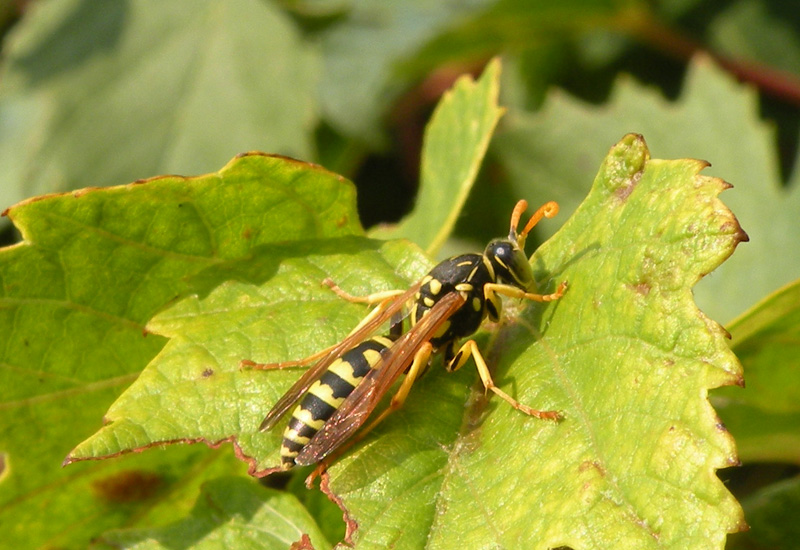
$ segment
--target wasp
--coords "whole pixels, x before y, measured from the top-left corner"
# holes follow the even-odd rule
[[[442,353],[448,372],[458,371],[472,356],[486,391],[491,391],[521,412],[542,419],[558,420],[561,414],[556,411],[540,411],[520,403],[495,385],[486,362],[474,340],[470,339],[458,347],[459,341],[475,333],[486,318],[497,323],[502,315],[502,296],[547,303],[560,298],[566,290],[566,282],[562,282],[554,293],[545,295],[529,292],[535,285],[532,269],[524,250],[527,234],[544,217],[551,218],[558,213],[558,203],[550,201],[537,210],[521,232],[517,231],[521,215],[527,208],[527,202],[521,199],[513,209],[508,237],[492,240],[482,253],[465,254],[444,260],[408,290],[385,291],[361,297],[351,296],[328,279],[324,283],[345,300],[373,305],[370,313],[340,342],[318,353],[299,360],[268,364],[243,361],[242,365],[259,369],[278,369],[316,363],[304,373],[270,410],[260,426],[261,431],[271,430],[296,403],[283,437],[280,468],[287,470],[295,466],[319,463],[355,436],[403,372],[405,377],[385,410],[359,432],[360,439],[393,411],[402,406],[413,384],[427,368],[433,354]],[[373,336],[388,321],[390,325],[387,335]]]

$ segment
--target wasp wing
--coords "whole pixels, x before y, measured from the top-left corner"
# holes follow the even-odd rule
[[[286,413],[308,390],[311,386],[337,358],[372,334],[384,323],[403,308],[404,304],[411,299],[420,288],[420,283],[416,283],[406,292],[390,300],[381,312],[368,322],[360,326],[340,342],[331,348],[326,355],[306,371],[276,403],[268,413],[259,427],[259,431],[267,431],[274,427]]]
[[[416,353],[423,344],[431,339],[439,329],[466,301],[459,292],[453,292],[442,297],[417,324],[395,342],[375,368],[368,373],[360,383],[296,457],[295,462],[301,466],[319,462],[353,435],[365,422],[402,372],[410,365]]]

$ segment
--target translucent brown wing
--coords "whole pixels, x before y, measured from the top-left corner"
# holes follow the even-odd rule
[[[360,327],[330,349],[326,355],[306,371],[276,403],[268,413],[259,427],[259,431],[267,431],[274,427],[286,413],[308,390],[311,386],[337,358],[372,334],[396,313],[402,309],[405,303],[411,299],[420,288],[420,283],[416,283],[406,292],[392,299],[381,313],[367,323]]]
[[[418,323],[393,344],[379,364],[365,376],[361,382],[297,456],[295,462],[300,465],[314,464],[320,461],[353,435],[365,422],[402,372],[409,366],[420,346],[431,339],[444,322],[448,320],[465,301],[461,294],[454,292],[442,297]]]

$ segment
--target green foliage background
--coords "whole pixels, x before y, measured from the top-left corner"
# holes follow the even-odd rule
[[[297,490],[300,500],[247,483],[244,466],[228,447],[175,446],[111,460],[57,467],[69,451],[97,430],[106,411],[168,341],[155,333],[140,337],[151,318],[170,301],[193,292],[224,304],[243,294],[234,284],[212,293],[215,281],[230,275],[253,282],[241,260],[258,258],[278,241],[302,236],[321,239],[361,238],[352,194],[334,173],[356,181],[362,223],[395,220],[411,207],[418,171],[426,194],[425,179],[450,177],[445,196],[420,195],[438,218],[413,239],[434,255],[481,248],[489,238],[505,233],[510,204],[522,196],[534,204],[555,198],[563,208],[558,221],[536,228],[541,240],[555,232],[584,199],[608,149],[630,131],[643,134],[655,158],[701,158],[713,164],[702,174],[723,178],[735,186],[721,196],[751,238],[725,265],[693,288],[700,309],[731,332],[731,346],[743,362],[748,389],[726,388],[712,392],[712,404],[735,438],[744,468],[720,473],[743,504],[751,532],[729,536],[729,548],[794,548],[791,517],[800,499],[797,468],[800,459],[798,280],[798,104],[800,100],[800,8],[778,1],[616,0],[426,2],[227,0],[133,1],[98,4],[90,0],[0,2],[0,16],[6,27],[0,82],[0,205],[3,209],[32,196],[95,186],[112,186],[164,174],[215,174],[236,154],[256,149],[319,163],[328,170],[272,166],[276,183],[306,178],[328,210],[320,219],[302,207],[287,217],[297,222],[285,235],[241,234],[226,222],[245,211],[255,212],[245,226],[270,227],[270,214],[256,203],[236,205],[236,196],[189,196],[184,178],[160,179],[148,197],[131,187],[115,188],[125,212],[90,194],[30,204],[13,219],[33,246],[3,249],[3,353],[0,383],[0,532],[31,548],[79,548],[112,529],[139,528],[105,534],[97,546],[173,545],[185,530],[214,535],[197,541],[212,548],[227,536],[221,525],[239,533],[275,524],[271,510],[293,510],[288,528],[251,544],[284,548],[306,531],[319,548],[342,537],[327,509],[312,496]],[[488,58],[503,55],[500,103],[505,109],[477,185],[469,191],[478,162],[417,167],[423,124],[442,91],[462,72],[480,73]],[[393,287],[428,266],[416,249],[373,249],[356,240],[346,242],[369,265],[387,262],[380,284]],[[462,155],[479,159],[500,113],[490,99],[498,87],[487,79],[480,130],[429,136],[429,144],[466,143]],[[468,377],[421,394],[458,403],[457,388],[470,384]],[[251,156],[232,166],[226,175],[248,186],[247,163],[263,157]],[[336,255],[325,255],[314,269],[335,269]],[[103,268],[80,265],[83,257],[104,258]],[[151,233],[170,237],[167,243],[136,240]],[[168,316],[149,327],[168,335]],[[5,243],[17,239],[11,224],[4,222]],[[241,485],[237,503],[221,489]],[[342,313],[342,327],[359,317],[355,310]],[[271,204],[262,191],[239,195]],[[176,213],[158,203],[193,205]],[[105,365],[102,371],[81,371],[84,364]],[[113,236],[123,235],[137,246],[122,246]],[[455,222],[455,238],[442,242]],[[458,128],[458,116],[443,127]]]

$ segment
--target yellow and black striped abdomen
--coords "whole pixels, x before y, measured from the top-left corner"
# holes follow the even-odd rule
[[[352,348],[331,364],[320,378],[311,386],[294,411],[285,432],[281,449],[281,468],[287,470],[295,466],[295,459],[302,449],[341,405],[370,370],[379,362],[382,352],[391,346],[393,341],[391,337],[382,336],[368,339]]]

